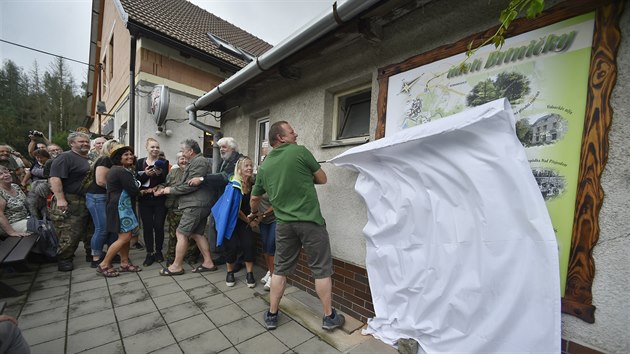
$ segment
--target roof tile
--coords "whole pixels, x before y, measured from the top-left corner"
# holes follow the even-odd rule
[[[233,45],[239,47],[256,56],[260,55],[272,48],[272,45],[257,37],[193,4],[185,0],[119,0],[129,17],[129,20],[166,35],[182,43],[195,48],[240,67],[244,67],[247,63],[240,58],[229,54],[219,49],[210,39],[207,34],[208,31]]]

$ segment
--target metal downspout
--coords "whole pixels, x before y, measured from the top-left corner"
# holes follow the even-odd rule
[[[129,88],[129,105],[130,109],[129,114],[129,145],[135,149],[135,83],[135,73],[136,51],[136,35],[132,33],[131,35],[130,58],[130,65]]]
[[[347,0],[338,6],[336,1],[332,7],[311,21],[252,62],[187,107],[190,124],[206,132],[211,132],[215,129],[198,121],[196,112],[212,103],[222,96],[236,89],[301,49],[364,11],[381,0]]]

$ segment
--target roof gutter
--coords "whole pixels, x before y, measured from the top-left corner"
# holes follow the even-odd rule
[[[268,70],[288,57],[334,29],[339,27],[376,3],[381,0],[347,0],[338,6],[336,1],[331,8],[320,15],[265,53],[207,93],[198,99],[186,108],[189,116],[189,124],[206,132],[215,133],[216,129],[197,120],[197,111],[206,107],[220,98],[242,86],[263,72]]]

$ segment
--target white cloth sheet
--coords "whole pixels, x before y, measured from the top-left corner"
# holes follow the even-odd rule
[[[349,150],[331,160],[335,165],[351,168],[359,172],[355,188],[368,206],[368,222],[363,231],[367,240],[366,263],[376,316],[368,321],[368,328],[364,332],[392,345],[400,338],[415,338],[426,353],[559,353],[561,340],[560,319],[561,304],[557,245],[552,225],[543,199],[530,169],[524,149],[516,136],[512,111],[507,100],[501,99],[446,118],[401,131],[396,134]]]

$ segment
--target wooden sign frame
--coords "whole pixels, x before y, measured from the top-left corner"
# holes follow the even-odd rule
[[[506,36],[511,37],[592,11],[596,12],[587,96],[587,102],[581,151],[577,195],[565,294],[562,300],[562,312],[573,315],[589,323],[594,323],[595,307],[592,303],[592,284],[595,272],[595,264],[591,253],[599,238],[599,212],[603,203],[604,193],[600,178],[607,161],[609,145],[608,134],[612,119],[612,109],[610,105],[610,99],[617,77],[616,57],[621,39],[619,20],[623,12],[624,2],[620,0],[597,1],[575,0],[561,3],[544,12],[534,20],[520,19],[513,22]],[[442,46],[410,58],[402,62],[378,69],[379,92],[377,106],[378,120],[375,139],[384,138],[387,107],[387,98],[389,77],[408,70],[465,52],[470,42],[474,41],[477,45],[495,33],[498,27],[493,27],[484,32],[475,34],[454,43]]]

